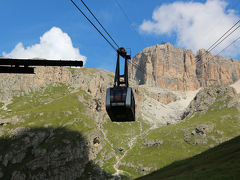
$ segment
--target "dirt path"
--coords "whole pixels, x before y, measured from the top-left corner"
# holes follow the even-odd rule
[[[145,136],[145,135],[149,134],[150,131],[156,127],[152,127],[144,131],[142,127],[142,123],[143,122],[139,121],[140,125],[140,133],[137,135],[133,137],[132,137],[128,143],[129,148],[126,150],[125,151],[121,156],[118,156],[116,157],[117,161],[114,165],[115,166],[113,166],[116,171],[116,173],[114,175],[120,178],[120,176],[118,175],[123,174],[123,171],[118,169],[119,167],[119,165],[121,161],[128,153],[135,145],[139,137]],[[124,171],[124,172],[128,174],[128,173]]]

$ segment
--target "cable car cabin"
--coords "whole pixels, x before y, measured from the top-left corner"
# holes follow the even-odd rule
[[[114,87],[109,88],[107,89],[106,98],[106,110],[112,122],[128,122],[135,121],[135,104],[134,95],[131,87],[128,86],[128,69],[127,64],[129,59],[131,59],[131,56],[127,54],[126,50],[123,48],[119,48],[117,51],[117,60],[115,76],[114,83]],[[119,59],[121,55],[125,59],[124,74],[120,76],[120,72]]]
[[[135,121],[135,102],[133,94],[132,89],[131,87],[112,87],[114,88],[109,88],[107,89],[106,104],[106,109],[108,114],[113,122],[124,122]]]

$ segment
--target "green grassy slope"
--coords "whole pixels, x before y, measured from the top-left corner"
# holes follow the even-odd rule
[[[172,164],[161,169],[157,171],[143,177],[139,178],[139,180],[149,180],[166,179],[173,180],[178,179],[176,180],[209,179],[214,179],[218,180],[222,179],[237,180],[240,178],[240,136],[239,136],[232,139],[206,151],[200,154],[190,158],[172,163]]]
[[[40,89],[39,91],[35,91],[18,97],[14,97],[11,103],[7,105],[7,110],[0,109],[0,115],[1,119],[10,119],[16,117],[19,121],[16,123],[8,123],[3,126],[0,125],[0,134],[3,139],[0,143],[0,158],[5,156],[11,149],[11,145],[18,141],[12,139],[12,133],[19,128],[27,128],[31,131],[35,131],[35,129],[46,129],[53,129],[55,135],[52,141],[47,141],[41,144],[38,148],[46,148],[50,152],[61,148],[64,144],[63,139],[70,141],[72,146],[74,146],[75,138],[70,136],[65,132],[75,132],[72,134],[80,134],[86,141],[90,141],[92,151],[97,152],[96,157],[92,156],[93,159],[85,171],[83,178],[90,178],[89,174],[96,174],[95,166],[103,169],[107,177],[112,177],[108,174],[113,174],[117,171],[113,167],[117,160],[116,157],[122,155],[118,148],[128,149],[129,147],[128,143],[130,138],[134,137],[140,133],[140,122],[134,122],[130,124],[112,123],[108,117],[105,122],[106,117],[99,116],[98,121],[94,116],[95,112],[88,107],[88,103],[92,103],[94,98],[88,93],[80,89],[74,89],[64,84],[54,84]],[[0,163],[0,175],[2,170],[4,177],[11,177],[11,174],[17,169],[2,167]],[[26,164],[34,160],[34,156],[29,156],[26,161],[23,161],[19,166],[19,170],[24,169]],[[100,147],[96,146],[96,147],[91,144],[95,135],[100,139]],[[94,71],[90,71],[84,70],[88,73],[95,73]],[[143,129],[148,126],[143,123],[142,122]],[[103,147],[98,153],[98,150],[101,146]],[[99,126],[99,122],[104,124],[100,125]],[[19,140],[20,142],[22,137],[21,136]]]
[[[223,98],[219,97],[215,103],[211,105],[206,113],[202,114],[198,114],[177,124],[175,124],[158,128],[151,131],[146,135],[139,138],[137,143],[132,150],[130,150],[123,160],[120,169],[127,171],[131,174],[131,177],[138,177],[169,165],[169,164],[189,158],[205,151],[225,141],[240,135],[240,119],[239,113],[236,107],[227,108],[226,105],[231,99],[231,97]],[[163,143],[159,145],[146,146],[143,142],[154,140],[161,140]],[[196,129],[200,129],[201,126],[206,126],[209,130],[204,134],[196,133]],[[237,166],[235,168],[236,171]]]
[[[11,124],[6,124],[0,128],[1,132],[0,145],[0,154],[1,158],[0,171],[5,175],[1,178],[10,179],[16,170],[27,174],[26,177],[31,179],[31,175],[43,172],[47,172],[39,167],[38,169],[33,171],[29,169],[29,165],[36,160],[39,160],[41,157],[36,158],[32,153],[32,149],[46,149],[46,155],[51,157],[55,151],[62,151],[71,157],[71,153],[75,153],[74,148],[80,148],[82,152],[88,153],[88,147],[86,145],[82,146],[81,144],[87,144],[87,134],[91,134],[95,131],[96,127],[95,121],[87,116],[87,109],[83,103],[78,100],[78,96],[82,97],[87,101],[90,97],[85,91],[79,90],[71,92],[72,89],[63,84],[55,84],[39,90],[39,91],[30,93],[23,96],[14,97],[12,103],[6,107],[12,111],[1,110],[0,115],[2,119],[10,119],[14,117],[18,118],[19,122]],[[10,152],[17,154],[24,152],[26,154],[21,163],[9,163],[13,160],[10,160],[7,166],[2,165],[4,157],[6,158]],[[76,168],[78,164],[74,165],[75,161],[71,162],[71,158],[64,157],[60,161],[56,155],[56,162],[67,164],[61,167],[67,171],[68,168]],[[88,168],[83,175],[84,177],[88,177],[92,174],[96,174],[98,177],[97,170],[98,166],[93,162],[88,162]],[[52,137],[45,140],[38,145],[30,145],[34,142],[34,138],[38,138],[37,134],[46,134],[52,133]],[[25,135],[21,136],[17,135],[17,137],[13,136],[13,132],[19,128],[27,128],[27,134],[31,135],[29,137]],[[72,146],[73,152],[64,150],[67,146]],[[24,140],[30,139],[28,144],[24,145]],[[56,168],[50,164],[48,168],[52,169]],[[106,177],[112,177],[105,172]],[[81,164],[82,159],[79,159],[79,163]],[[18,152],[18,148],[23,150]],[[89,167],[92,167],[91,171],[89,171]],[[38,166],[42,166],[40,162]],[[52,176],[55,175],[53,171]],[[14,158],[14,156],[9,158]]]
[[[10,118],[16,116],[20,119],[24,119],[24,122],[15,124],[8,124],[3,128],[10,130],[20,126],[33,128],[44,127],[66,127],[69,129],[83,132],[91,129],[95,128],[94,121],[88,117],[85,113],[85,109],[83,103],[79,102],[77,96],[79,95],[83,95],[85,99],[90,98],[88,94],[81,90],[75,93],[71,93],[70,88],[63,84],[59,84],[54,86],[49,86],[37,92],[32,93],[22,96],[13,98],[13,102],[7,106],[12,112],[4,111],[1,112],[1,118],[3,119]],[[71,124],[66,124],[69,122],[74,121],[74,118],[81,118],[85,120],[88,124],[88,128],[84,126],[82,121]]]

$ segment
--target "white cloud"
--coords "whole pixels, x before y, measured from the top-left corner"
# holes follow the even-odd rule
[[[162,35],[166,34],[170,36],[175,32],[177,37],[176,41],[178,46],[181,47],[191,49],[195,51],[201,48],[208,48],[229,29],[232,25],[236,23],[239,18],[234,10],[230,9],[227,9],[227,2],[220,0],[208,0],[204,3],[194,2],[175,2],[171,4],[165,4],[155,9],[152,16],[152,20],[144,20],[140,26],[140,30],[147,33],[153,33],[158,35]],[[228,38],[220,45],[212,53],[217,53],[229,44],[235,39],[239,36],[240,28]],[[225,51],[221,54],[228,56],[235,56],[240,55],[239,47],[240,43],[239,42],[232,46],[231,46]]]
[[[25,48],[23,44],[21,42],[17,44],[13,50],[8,54],[4,52],[3,51],[3,55],[4,57],[13,58],[40,58],[56,60],[81,60],[85,63],[86,61],[86,57],[80,54],[80,52],[78,48],[74,48],[71,39],[68,34],[63,32],[60,28],[54,27],[52,27],[49,31],[45,32],[40,38],[40,43]]]

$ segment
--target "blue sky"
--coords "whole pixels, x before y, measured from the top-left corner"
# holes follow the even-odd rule
[[[150,0],[118,0],[131,20],[131,27],[121,10],[117,5],[116,0],[89,0],[85,2],[120,46],[131,48],[133,56],[146,47],[158,44],[162,42],[169,42],[178,47],[183,48],[191,49],[195,51],[200,48],[208,48],[214,41],[237,21],[240,16],[239,11],[240,7],[237,0],[222,1],[218,0],[182,1]],[[1,41],[0,46],[0,55],[5,56],[27,51],[34,56],[44,53],[50,47],[39,48],[40,38],[53,27],[58,27],[61,31],[53,31],[41,39],[49,40],[55,32],[59,34],[55,36],[59,41],[57,45],[65,42],[70,43],[69,39],[65,35],[61,42],[60,40],[64,31],[71,40],[73,45],[57,47],[55,51],[49,54],[60,53],[56,58],[66,57],[72,54],[72,57],[87,58],[85,67],[98,68],[102,68],[113,72],[115,68],[116,54],[113,50],[77,10],[73,5],[70,0],[43,0],[39,1],[25,0],[1,0],[0,5],[0,16],[1,20],[0,37]],[[240,54],[237,52],[239,48],[238,43],[229,52],[222,55],[240,59]],[[226,42],[225,46],[240,35],[239,31],[235,31],[236,34]],[[22,51],[16,49],[16,45],[22,42]],[[74,1],[89,15],[85,10],[79,0]],[[152,17],[155,12],[155,19]],[[215,53],[221,50],[222,46]],[[35,53],[29,52],[31,49]],[[209,16],[204,16],[209,13]],[[213,27],[213,22],[216,23]],[[35,52],[41,49],[40,52]],[[206,22],[206,24],[201,23]]]

